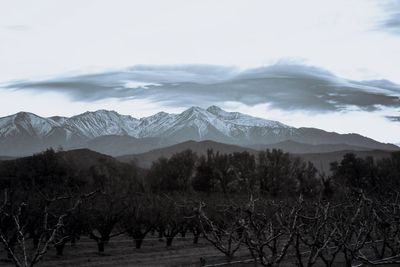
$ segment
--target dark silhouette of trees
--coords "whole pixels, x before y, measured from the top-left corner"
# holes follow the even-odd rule
[[[381,195],[394,194],[400,189],[400,152],[393,152],[389,158],[384,158],[376,161],[372,157],[360,158],[351,153],[344,155],[343,159],[339,162],[335,162],[331,163],[332,179],[342,186],[341,190],[344,191],[348,190],[360,192],[360,190],[377,196]]]
[[[215,192],[214,168],[212,163],[213,157],[213,153],[212,149],[207,151],[207,156],[201,156],[198,161],[195,174],[193,178],[192,183],[193,188],[195,191],[211,193],[211,192]]]
[[[291,162],[289,153],[284,153],[280,150],[268,150],[259,153],[258,174],[260,186],[260,191],[268,193],[273,196],[282,195],[287,195],[290,191],[294,191],[295,185],[290,181],[291,173]]]
[[[204,192],[221,192],[225,194],[230,193],[243,193],[257,191],[257,185],[255,169],[255,156],[247,152],[243,152],[230,154],[215,153],[212,149],[207,151],[207,156],[200,157],[197,166],[195,175],[192,184],[194,190]]]
[[[273,149],[265,151],[259,153],[258,162],[258,173],[257,173],[261,192],[270,194],[272,196],[287,196],[295,193],[299,193],[305,195],[316,195],[318,182],[316,179],[316,175],[317,171],[310,161],[306,163],[299,158],[293,157],[289,154],[282,151]]]
[[[155,192],[172,192],[174,191],[187,192],[190,190],[192,181],[191,181],[194,171],[197,158],[196,154],[189,150],[187,150],[182,152],[174,154],[170,159],[161,158],[157,161],[153,163],[148,175],[151,185],[151,189]]]
[[[373,177],[370,176],[371,170],[370,172],[371,164],[373,164],[371,159],[366,160],[357,157],[353,154],[349,153],[350,154],[345,154],[343,158],[340,163],[335,162],[331,164],[331,169],[333,173],[333,177],[342,184],[347,187],[355,189],[361,189],[370,188],[374,182]]]

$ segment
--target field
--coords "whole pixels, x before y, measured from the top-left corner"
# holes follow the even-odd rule
[[[209,264],[215,264],[227,262],[224,256],[209,244],[201,237],[198,244],[192,244],[192,237],[178,238],[174,241],[172,247],[167,248],[165,245],[165,240],[160,240],[155,236],[150,236],[145,240],[141,249],[136,249],[132,240],[125,236],[121,236],[110,241],[103,254],[99,254],[97,251],[96,243],[85,237],[74,246],[68,244],[64,252],[64,256],[57,256],[54,249],[49,250],[45,257],[43,262],[39,263],[38,266],[73,266],[77,267],[90,266],[110,266],[114,267],[121,266],[200,266],[200,258],[203,257],[206,261],[206,266]],[[10,262],[5,261],[6,255],[3,250],[0,255],[1,259],[0,266],[15,266]],[[244,257],[248,259],[247,253],[244,249],[239,253],[238,260]]]
[[[64,251],[64,256],[57,256],[54,248],[50,249],[43,260],[36,266],[51,267],[56,266],[65,267],[69,266],[80,267],[92,267],[96,266],[101,267],[138,266],[148,267],[175,266],[234,266],[238,267],[245,266],[262,266],[255,263],[244,246],[237,254],[231,263],[218,251],[203,238],[200,238],[198,244],[192,244],[192,237],[188,236],[184,238],[178,236],[171,247],[167,248],[165,245],[165,240],[160,240],[155,236],[150,236],[144,241],[142,249],[136,249],[132,240],[125,236],[120,236],[110,241],[105,252],[101,254],[97,252],[96,243],[84,236],[74,247],[68,244]],[[0,257],[0,266],[15,266],[8,260],[6,260],[6,254],[1,250]],[[294,257],[281,264],[282,267],[291,266],[296,266]],[[344,266],[344,262],[339,257],[335,266]],[[205,265],[201,265],[201,259],[203,257]],[[324,266],[318,263],[314,266]]]

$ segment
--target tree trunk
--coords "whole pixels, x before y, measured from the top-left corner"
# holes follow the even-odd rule
[[[135,239],[135,241],[136,249],[140,249],[143,242],[143,238],[139,238]]]
[[[166,246],[169,247],[171,246],[173,241],[174,237],[167,237],[166,240]]]
[[[32,240],[33,240],[33,248],[36,249],[38,248],[39,242],[39,237],[35,236],[34,236]]]
[[[182,230],[180,233],[182,238],[185,238],[186,234],[186,230]]]
[[[198,244],[199,236],[200,235],[194,235],[193,244]]]
[[[345,248],[344,253],[345,260],[346,266],[347,267],[351,267],[352,265],[352,261],[353,261],[351,257],[350,252],[349,254]]]
[[[62,242],[62,243],[55,245],[56,250],[56,254],[57,256],[61,256],[63,255],[63,251],[65,247],[65,242]]]
[[[164,236],[162,231],[160,230],[158,233],[158,235],[159,241],[163,241],[163,236]]]
[[[76,244],[76,238],[74,234],[71,239],[71,246],[75,246]]]
[[[97,242],[98,250],[99,253],[103,253],[104,252],[104,248],[105,244],[104,241],[99,241]]]

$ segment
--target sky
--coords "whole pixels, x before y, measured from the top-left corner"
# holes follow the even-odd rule
[[[94,1],[60,0],[14,1],[0,0],[0,117],[24,110],[44,116],[60,115],[71,116],[88,110],[109,109],[139,117],[151,115],[159,111],[179,112],[192,105],[206,107],[215,103],[228,111],[237,111],[282,122],[296,127],[305,126],[343,133],[355,132],[385,142],[400,143],[400,22],[400,0],[305,0],[301,1],[243,0],[132,0]]]

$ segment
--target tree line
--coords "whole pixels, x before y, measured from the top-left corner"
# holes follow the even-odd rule
[[[247,152],[238,152],[229,154],[225,154],[208,150],[207,155],[198,157],[193,151],[189,150],[174,154],[171,158],[161,158],[152,164],[146,179],[152,192],[188,192],[192,191],[208,193],[237,194],[263,194],[283,197],[297,193],[309,195],[315,195],[319,185],[317,171],[311,162],[305,162],[298,157],[293,156],[280,150],[274,150],[262,151],[256,156]]]

